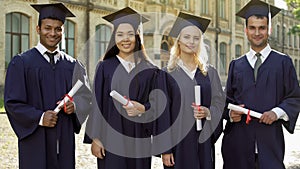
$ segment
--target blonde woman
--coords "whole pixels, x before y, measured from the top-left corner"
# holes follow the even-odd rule
[[[165,168],[184,169],[210,169],[214,168],[214,144],[222,130],[220,123],[224,102],[224,97],[219,77],[217,72],[212,66],[208,64],[208,57],[205,46],[203,42],[203,34],[207,28],[210,20],[180,12],[169,35],[177,38],[172,48],[170,58],[166,69],[175,81],[169,81],[170,89],[171,122],[176,125],[172,132],[172,144],[177,145],[170,150],[164,153],[162,157]],[[193,104],[195,91],[194,90],[195,85],[201,85],[201,105],[197,105]],[[196,119],[202,121],[202,130],[196,130]]]

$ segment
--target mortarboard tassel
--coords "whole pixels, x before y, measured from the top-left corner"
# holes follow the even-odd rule
[[[142,46],[144,44],[143,33],[143,26],[142,19],[142,15],[140,15],[140,19],[139,32]]]
[[[61,50],[65,52],[66,48],[65,34],[64,27],[62,27],[63,31],[62,29],[62,35],[61,46]]]
[[[268,6],[269,11],[268,16],[269,23],[268,21],[268,31],[269,37],[271,35],[272,27],[271,16],[270,7],[270,3]]]

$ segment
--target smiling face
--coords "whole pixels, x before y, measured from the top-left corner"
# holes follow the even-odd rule
[[[183,28],[180,35],[178,44],[179,44],[181,52],[181,54],[194,54],[198,52],[200,44],[201,38],[201,33],[198,27],[194,26],[188,26],[184,28]]]
[[[123,23],[119,25],[116,31],[115,40],[117,46],[119,50],[119,54],[118,55],[123,58],[124,58],[132,54],[133,54],[136,43],[135,33],[134,29],[131,24],[125,23]]]
[[[63,24],[64,23],[58,20],[50,19],[44,19],[42,20],[41,21],[41,25],[36,27],[37,33],[39,34],[40,38],[40,43],[48,49],[48,50],[53,51],[58,47],[58,43],[61,41],[62,37],[63,29],[62,30]]]
[[[262,17],[252,16],[248,18],[248,22],[247,26],[245,30],[247,37],[251,45],[251,47],[254,51],[259,52],[267,46],[268,40],[268,21],[267,17]]]

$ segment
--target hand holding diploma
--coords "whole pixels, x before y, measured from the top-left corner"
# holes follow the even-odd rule
[[[83,84],[80,80],[77,80],[77,81],[73,87],[69,92],[64,98],[63,100],[59,102],[58,106],[54,109],[54,112],[58,113],[64,105],[66,103],[72,99],[72,98],[79,89]],[[68,103],[69,107],[70,106],[69,104],[71,103]]]
[[[125,98],[116,91],[114,90],[110,92],[110,96],[111,96],[120,103],[125,106],[132,107],[133,105],[130,100]]]
[[[110,95],[116,100],[122,104],[124,109],[125,109],[128,115],[128,116],[132,117],[136,116],[140,116],[145,112],[145,108],[144,105],[141,104],[135,101],[131,101],[128,99],[127,99],[118,93],[118,92],[114,90],[112,91],[111,91]]]
[[[240,122],[241,120],[242,115],[245,114],[243,112],[231,110],[229,113],[230,118],[230,122]],[[242,106],[244,105],[239,105]]]
[[[276,113],[272,111],[266,111],[268,112],[264,112],[261,117],[259,122],[262,123],[268,124],[270,125],[274,122],[278,120]]]
[[[60,108],[61,109],[65,110],[64,111],[64,113],[69,114],[71,114],[75,112],[75,108],[74,103],[72,97],[71,99],[63,104]],[[62,101],[58,102],[58,105],[60,102]]]
[[[267,111],[262,114],[242,107],[245,105],[240,105],[240,106],[229,103],[228,105],[228,109],[232,110],[231,118],[232,118],[234,122],[237,122],[241,120],[236,120],[237,115],[238,116],[242,116],[240,115],[245,114],[249,116],[255,117],[260,119],[259,122],[262,123],[269,124],[269,125],[273,123],[273,122],[277,120],[277,116],[275,112],[271,111]]]
[[[57,122],[58,117],[56,112],[52,111],[53,110],[49,110],[45,112],[43,116],[42,123],[40,125],[47,127],[55,127]]]
[[[138,116],[140,117],[145,111],[145,109],[144,105],[143,105],[138,102],[134,101],[129,101],[134,105],[132,106],[123,106],[123,107],[126,111],[128,115],[129,116],[131,117]]]
[[[228,109],[236,111],[242,112],[247,115],[249,111],[250,116],[254,117],[259,118],[263,115],[262,114],[254,111],[252,110],[247,109],[240,106],[229,103],[228,105]]]
[[[251,117],[250,116],[258,118],[260,118],[262,114],[259,113],[242,107],[244,107],[244,105],[242,105],[238,106],[230,103],[228,105],[228,109],[232,110],[231,114],[230,115],[234,123],[235,122],[239,122],[241,120],[241,116],[242,114],[246,114],[247,116],[246,120],[246,124],[249,124],[251,120]]]

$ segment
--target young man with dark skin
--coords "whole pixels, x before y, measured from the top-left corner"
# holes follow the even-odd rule
[[[66,17],[73,17],[74,15],[60,2],[55,4],[36,4],[31,6],[39,12],[39,20],[36,29],[39,39],[39,43],[34,47],[24,52],[13,57],[8,67],[6,76],[4,100],[7,114],[13,129],[18,137],[19,155],[19,168],[26,169],[50,169],[54,168],[75,169],[75,138],[74,133],[79,133],[81,126],[78,117],[78,115],[82,109],[82,104],[76,102],[76,109],[73,101],[67,101],[58,113],[53,111],[61,100],[71,89],[73,85],[74,77],[77,76],[73,71],[79,63],[72,57],[68,55],[59,49],[59,44],[62,40],[63,26]]]

